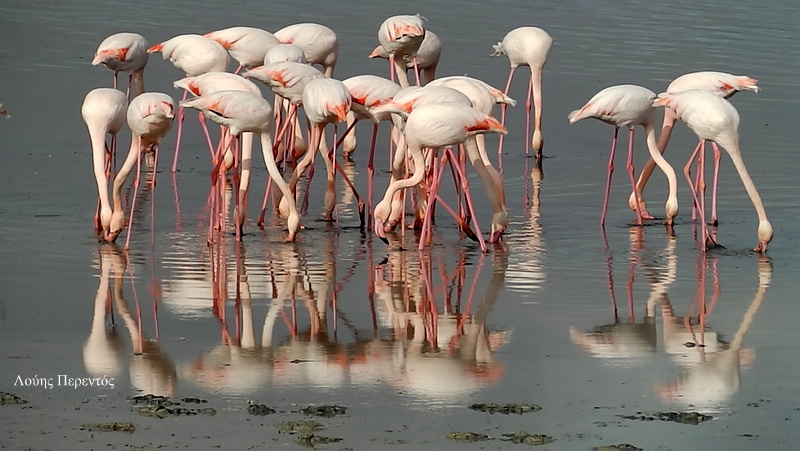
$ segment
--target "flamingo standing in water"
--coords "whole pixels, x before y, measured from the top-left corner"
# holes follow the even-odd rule
[[[11,117],[9,112],[7,110],[3,105],[4,104],[0,103],[0,115],[2,115],[7,118],[9,118]]]
[[[423,78],[422,86],[435,79],[436,73],[442,50],[442,45],[438,35],[426,28],[424,36],[419,48],[416,53],[417,61],[417,66]],[[391,55],[382,45],[378,45],[369,56],[369,58],[378,58],[389,59]],[[407,54],[403,59],[406,71],[414,68],[414,60]]]
[[[408,145],[408,151],[414,162],[414,173],[409,179],[391,181],[382,201],[374,208],[375,232],[383,241],[388,243],[385,236],[387,229],[385,222],[392,212],[392,198],[395,191],[416,185],[421,182],[425,172],[425,163],[422,150],[426,148],[435,149],[460,143],[477,134],[492,133],[506,133],[507,131],[497,120],[468,106],[454,103],[431,104],[416,106],[407,117],[404,132],[405,139]],[[419,245],[421,249],[424,245],[426,236],[430,236],[432,215],[426,214]],[[437,194],[439,182],[435,179],[429,193],[429,199],[433,200]],[[479,162],[481,158],[475,158],[471,155],[472,162]],[[441,175],[435,174],[439,180]]]
[[[739,145],[739,127],[740,117],[735,107],[727,100],[710,92],[698,90],[690,90],[677,93],[662,93],[653,105],[671,108],[678,119],[684,121],[700,140],[684,169],[684,173],[692,189],[695,205],[699,205],[704,249],[709,245],[717,245],[708,233],[705,222],[705,212],[689,173],[690,165],[698,154],[702,165],[702,153],[699,153],[706,141],[712,141],[723,147],[728,153],[755,208],[759,222],[757,233],[759,242],[753,251],[766,254],[767,246],[773,236],[773,229],[768,219],[761,199],[744,163]]]
[[[369,119],[373,121],[373,127],[367,167],[368,188],[367,197],[367,202],[370,213],[368,217],[368,227],[371,226],[371,217],[373,193],[374,155],[379,123],[383,121],[391,121],[391,113],[373,114],[373,109],[389,102],[402,89],[399,85],[385,78],[373,75],[359,75],[343,80],[343,82],[350,92],[352,98],[351,109],[347,116],[348,129],[343,142],[343,156],[348,159],[355,148],[355,131],[354,126],[360,119]]]
[[[589,100],[582,108],[569,113],[569,120],[571,124],[585,118],[595,118],[614,126],[614,133],[608,165],[607,180],[600,225],[604,227],[614,165],[613,164],[619,127],[628,126],[629,132],[627,167],[632,187],[635,187],[633,156],[634,129],[638,124],[644,127],[646,135],[646,140],[649,153],[668,178],[669,184],[669,194],[665,208],[667,225],[671,225],[678,212],[677,189],[677,178],[673,169],[666,161],[658,150],[655,132],[655,109],[652,102],[656,99],[656,94],[647,88],[634,85],[618,85],[603,89]],[[643,218],[637,209],[637,224],[642,225]]]
[[[137,95],[145,92],[143,74],[148,58],[148,44],[144,37],[135,33],[118,33],[110,36],[101,42],[96,51],[91,65],[103,64],[114,73],[113,87],[118,88],[118,72],[126,72],[130,75],[126,96],[130,100],[131,85],[135,86]]]
[[[252,27],[237,26],[207,33],[203,36],[214,40],[223,46],[227,51],[231,57],[240,64],[234,73],[238,74],[243,69],[247,69],[260,66],[264,64],[264,59],[266,54],[271,48],[279,43],[278,39],[271,33],[265,30]]]
[[[335,194],[335,169],[336,161],[335,144],[329,157],[327,148],[319,148],[326,124],[331,123],[335,125],[346,120],[346,115],[350,110],[352,101],[350,92],[341,81],[325,77],[309,80],[302,93],[302,102],[304,110],[311,126],[309,139],[310,147],[293,172],[289,182],[292,193],[296,192],[296,186],[300,177],[311,164],[313,168],[315,154],[318,148],[326,163],[327,171],[327,188],[324,200],[326,221],[332,220],[332,214],[336,205]],[[359,199],[359,214],[362,227],[364,222],[364,205]],[[289,200],[284,196],[279,207],[282,213],[285,212],[286,204]],[[336,141],[336,133],[334,133],[334,144]]]
[[[125,94],[116,89],[108,88],[96,88],[86,95],[81,108],[81,113],[89,132],[92,149],[92,160],[98,191],[98,206],[95,218],[95,232],[101,239],[106,240],[109,236],[112,214],[112,208],[109,200],[108,187],[109,178],[113,175],[114,163],[114,151],[116,147],[116,135],[125,123],[128,103]],[[106,144],[106,134],[111,134],[111,145]]]
[[[266,167],[274,183],[276,183],[287,201],[286,206],[289,234],[287,241],[294,242],[299,226],[299,214],[292,196],[275,162],[272,149],[273,145],[271,133],[273,120],[273,111],[269,103],[259,95],[241,91],[219,91],[183,102],[183,106],[200,110],[211,119],[221,125],[228,127],[234,136],[238,136],[245,132],[260,134],[263,157]],[[238,205],[241,215],[236,216],[237,237],[240,236],[246,205]]]
[[[742,75],[733,75],[728,73],[709,71],[686,73],[672,81],[667,88],[665,92],[674,93],[695,89],[707,91],[726,99],[743,90],[759,91],[756,79]],[[662,128],[658,143],[659,149],[662,154],[666,149],[677,117],[671,109],[665,108]],[[646,205],[643,199],[643,191],[655,166],[654,160],[650,159],[643,168],[636,185],[640,202],[640,206],[643,217],[652,217],[646,210]],[[712,141],[715,157],[714,178],[712,190],[712,202],[711,225],[717,225],[716,195],[718,174],[721,153],[716,144]],[[629,204],[632,210],[637,210],[633,191],[629,198]]]
[[[261,91],[253,82],[241,76],[226,72],[209,72],[198,76],[188,77],[174,82],[174,86],[185,89],[196,96],[202,96],[219,91],[242,91],[261,96]],[[238,201],[237,209],[234,213],[238,218],[238,224],[244,224],[252,161],[253,133],[243,132],[241,139],[241,178],[239,182]],[[219,152],[224,152],[224,155],[212,155],[212,164],[216,167],[224,165],[225,172],[232,167],[234,160],[233,152],[225,146],[228,132],[227,127],[221,126],[222,131],[218,148]]]
[[[309,64],[320,64],[326,77],[331,77],[333,73],[338,57],[339,45],[338,38],[335,32],[329,28],[323,25],[314,23],[300,23],[287,26],[273,33],[280,43],[295,45],[302,49]]]
[[[525,154],[529,155],[528,137],[530,128],[531,97],[533,97],[534,115],[534,130],[531,140],[531,144],[535,152],[537,163],[541,163],[543,145],[542,126],[542,71],[547,59],[553,40],[551,36],[541,28],[529,26],[514,29],[507,33],[502,41],[493,46],[494,50],[491,56],[507,55],[510,63],[510,70],[505,90],[507,96],[515,70],[519,66],[528,66],[531,72],[530,81],[527,88],[526,113],[526,145]],[[506,104],[501,109],[501,123],[505,124]],[[499,139],[498,154],[502,153],[503,135]]]
[[[124,213],[121,200],[121,191],[134,164],[138,165],[137,170],[128,226],[129,231],[126,240],[125,249],[129,248],[133,215],[140,178],[142,153],[149,149],[154,149],[156,155],[153,170],[154,176],[157,168],[158,145],[161,139],[165,136],[172,126],[175,113],[175,105],[173,99],[167,94],[155,92],[147,92],[136,97],[130,102],[127,112],[127,123],[132,133],[131,144],[128,155],[120,170],[115,177],[113,187],[113,210],[109,232],[106,240],[113,243],[124,227]]]
[[[229,61],[229,55],[223,46],[214,40],[201,35],[187,34],[177,36],[147,49],[147,53],[161,52],[164,59],[169,59],[172,64],[188,76],[195,76],[210,72],[226,72]],[[181,106],[178,111],[178,126],[175,150],[171,172],[176,172],[181,139],[184,114],[183,108]],[[197,114],[202,125],[205,119],[202,113]],[[185,91],[181,100],[185,102],[189,91]]]
[[[422,16],[417,15],[398,15],[387,18],[381,25],[378,31],[378,39],[382,47],[389,55],[391,80],[394,81],[395,72],[402,87],[409,87],[408,78],[406,74],[406,57],[412,61],[416,81],[416,85],[420,86],[420,73],[417,55],[426,34]]]
[[[488,242],[497,242],[508,226],[508,216],[505,201],[505,194],[502,177],[490,161],[486,152],[485,135],[476,135],[473,144],[471,139],[465,142],[465,147],[470,155],[470,159],[476,152],[480,159],[480,163],[472,162],[483,181],[485,188],[493,209],[492,232]],[[452,76],[435,80],[428,85],[449,87],[465,94],[470,100],[473,108],[487,115],[491,115],[496,100],[490,91],[488,84],[479,80],[464,76]]]

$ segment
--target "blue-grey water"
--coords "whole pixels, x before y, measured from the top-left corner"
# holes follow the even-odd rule
[[[0,100],[12,115],[0,125],[0,389],[28,400],[27,406],[0,405],[0,447],[12,449],[86,449],[136,447],[262,449],[296,444],[272,424],[303,418],[298,409],[314,403],[347,406],[346,415],[319,419],[327,428],[319,434],[345,439],[325,449],[515,449],[502,435],[522,430],[555,438],[545,449],[583,449],[627,442],[644,449],[793,449],[800,434],[800,391],[796,318],[800,247],[798,186],[796,78],[800,68],[795,2],[633,2],[629,1],[455,2],[162,2],[85,1],[68,3],[10,0],[0,3]],[[94,87],[111,86],[111,71],[89,64],[99,42],[116,31],[137,31],[154,44],[175,36],[247,24],[273,31],[296,22],[320,22],[337,31],[341,49],[334,77],[387,73],[385,61],[368,60],[380,24],[387,16],[419,12],[444,43],[438,75],[469,74],[502,89],[508,73],[508,59],[487,56],[508,31],[523,24],[541,26],[555,39],[544,74],[544,161],[542,174],[524,154],[525,67],[518,70],[510,94],[521,103],[510,109],[503,167],[511,222],[503,243],[484,254],[474,242],[460,238],[454,223],[441,208],[430,249],[417,252],[412,231],[405,235],[405,251],[359,231],[352,198],[340,187],[339,225],[322,223],[321,191],[314,191],[296,244],[283,244],[283,222],[269,219],[263,232],[254,223],[267,172],[255,170],[249,218],[241,245],[226,235],[215,246],[206,246],[208,158],[196,121],[188,114],[179,173],[168,173],[176,131],[164,138],[156,188],[141,195],[129,251],[96,241],[92,224],[96,198],[88,136],[79,114],[83,96]],[[697,138],[679,123],[666,156],[679,172],[681,210],[671,236],[657,221],[643,228],[632,227],[623,157],[618,157],[605,238],[598,225],[611,127],[596,120],[569,125],[565,116],[607,85],[633,83],[661,92],[674,77],[696,70],[716,70],[758,77],[761,93],[744,92],[731,99],[741,115],[741,147],[776,233],[766,257],[749,252],[756,242],[756,214],[728,158],[724,156],[720,181],[718,241],[726,248],[702,253],[694,236],[689,189],[680,172]],[[161,420],[138,415],[126,397],[145,393],[206,399],[219,413]],[[145,69],[146,88],[180,96],[171,83],[183,75],[155,53]],[[491,415],[467,409],[472,403],[536,403],[543,410],[522,415]],[[670,411],[698,411],[714,418],[699,425],[633,419]],[[369,126],[362,126],[351,172],[364,190]],[[84,423],[134,421],[134,435],[82,431]],[[667,186],[658,172],[646,190],[651,212],[659,213]],[[484,433],[495,441],[467,445],[446,439],[454,431]],[[114,386],[66,386],[59,378],[113,378]],[[386,188],[386,144],[376,160],[378,192]],[[279,413],[259,418],[247,414],[248,400],[273,407]],[[490,210],[481,189],[474,189],[480,219],[487,228]],[[644,163],[644,139],[637,135],[637,164]],[[129,134],[123,129],[120,148],[127,149]],[[53,387],[25,383],[52,379]]]

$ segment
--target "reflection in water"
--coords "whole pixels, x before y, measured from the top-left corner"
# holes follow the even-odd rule
[[[515,251],[515,261],[509,265],[507,287],[511,291],[517,291],[529,293],[540,289],[547,279],[547,273],[543,259],[546,254],[546,244],[543,238],[543,229],[540,223],[541,213],[541,187],[544,174],[541,166],[535,166],[530,170],[530,163],[533,159],[527,158],[526,163],[525,213],[523,217],[525,222],[521,224],[512,222],[513,233],[507,238],[512,244]],[[530,173],[530,185],[526,175]]]
[[[658,254],[644,248],[644,227],[631,227],[630,234],[629,267],[626,288],[628,317],[626,321],[620,321],[615,289],[613,269],[613,255],[607,254],[608,287],[614,319],[613,323],[597,327],[588,332],[581,332],[573,328],[570,333],[573,340],[596,358],[620,359],[614,364],[625,365],[634,364],[639,357],[656,352],[657,346],[657,334],[655,321],[656,305],[660,303],[669,305],[668,288],[676,280],[677,266],[677,258],[675,253],[676,239],[668,235],[665,248]],[[651,286],[650,293],[645,305],[645,316],[641,322],[637,322],[635,314],[634,287],[635,274],[640,267],[644,270],[647,279]],[[661,267],[652,263],[656,261],[664,261]]]
[[[338,297],[361,259],[356,256],[344,271],[338,266],[350,262],[340,254],[338,234],[326,233],[316,255],[305,254],[301,246],[283,245],[264,250],[264,260],[254,264],[243,243],[227,243],[225,238],[211,247],[206,272],[211,274],[211,283],[206,285],[206,310],[213,313],[220,323],[220,342],[190,363],[181,365],[180,375],[206,390],[237,395],[251,394],[269,384],[330,389],[349,385],[364,386],[386,384],[429,399],[450,399],[471,393],[483,386],[497,382],[503,373],[503,365],[494,358],[494,351],[508,339],[506,331],[487,330],[486,319],[504,284],[509,254],[500,248],[491,255],[460,251],[452,264],[445,253],[390,251],[386,260],[374,267],[368,289],[370,298],[368,315],[346,312],[359,304],[351,302],[341,304]],[[486,259],[491,259],[492,276],[482,298],[476,300]],[[262,321],[258,318],[259,297],[267,301],[267,309]],[[372,253],[364,242],[357,253]],[[180,293],[175,289],[165,295],[165,302],[170,303],[168,297]],[[252,268],[269,268],[253,277]],[[359,324],[354,318],[366,319],[367,324]]]
[[[626,286],[628,317],[626,321],[620,321],[614,287],[612,256],[608,255],[608,285],[614,318],[614,323],[597,327],[587,333],[571,328],[571,339],[594,357],[608,359],[616,366],[624,367],[649,361],[642,358],[659,350],[656,316],[656,307],[660,304],[663,349],[682,369],[681,374],[671,382],[657,386],[656,391],[663,400],[678,402],[684,406],[711,412],[724,406],[738,390],[740,365],[753,362],[752,352],[742,348],[743,340],[761,303],[772,276],[772,264],[768,257],[760,255],[758,267],[759,285],[752,302],[732,340],[728,343],[707,325],[707,317],[713,312],[721,293],[718,267],[718,257],[712,253],[700,253],[696,260],[695,267],[697,287],[694,299],[686,316],[681,317],[673,315],[673,308],[667,293],[670,285],[676,280],[677,260],[675,253],[675,238],[669,235],[666,247],[657,255],[647,251],[643,244],[643,227],[630,228],[631,237],[630,264]],[[639,269],[643,269],[652,288],[646,303],[644,319],[638,323],[634,314],[634,276]],[[661,267],[651,263],[663,260]],[[709,293],[708,278],[712,287]]]
[[[709,410],[725,405],[736,392],[740,384],[740,365],[751,364],[753,359],[752,351],[742,347],[744,338],[752,323],[772,278],[773,265],[768,256],[759,256],[758,267],[759,284],[752,301],[744,314],[741,322],[731,341],[726,342],[719,338],[716,333],[707,331],[704,327],[706,314],[710,313],[719,294],[719,289],[716,277],[716,258],[702,253],[698,259],[698,272],[703,274],[698,280],[698,297],[694,300],[698,308],[697,325],[693,325],[689,318],[676,318],[664,313],[664,333],[665,347],[684,368],[680,375],[672,382],[656,387],[662,399],[676,401],[683,405]],[[706,269],[710,264],[714,273],[714,292],[709,309],[705,307],[704,290]],[[684,329],[680,330],[679,324],[684,324]]]
[[[94,304],[94,312],[90,334],[83,348],[84,362],[87,373],[94,377],[116,377],[123,372],[123,356],[124,342],[117,332],[113,314],[114,306],[130,337],[132,353],[129,368],[131,382],[134,389],[146,393],[167,396],[171,396],[175,391],[177,379],[174,365],[162,351],[158,341],[146,338],[142,329],[142,314],[127,259],[115,244],[107,244],[100,247],[99,267],[101,272],[99,285]],[[131,312],[124,296],[124,281],[126,269],[133,288],[135,303],[135,317]],[[110,331],[105,321],[109,316],[112,320]],[[110,287],[110,279],[113,271],[113,287]],[[156,322],[156,336],[158,335]]]

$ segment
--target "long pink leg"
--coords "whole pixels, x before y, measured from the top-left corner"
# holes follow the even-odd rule
[[[705,141],[700,141],[691,155],[690,158],[684,168],[684,175],[688,182],[692,192],[694,205],[699,211],[700,218],[702,247],[704,251],[707,249],[707,240],[709,240],[715,244],[708,234],[704,218],[704,209],[702,200],[698,198],[698,189],[693,182],[691,176],[691,166],[695,158],[702,159],[702,151]]]
[[[505,89],[505,94],[508,95],[511,84],[516,67],[517,66],[511,66],[508,77],[507,82]],[[505,124],[506,112],[508,105],[503,103],[501,106],[501,124],[504,125]],[[504,139],[504,135],[501,134],[499,137],[498,154],[501,162],[502,160],[502,150]]]
[[[433,209],[441,178],[445,167],[439,163],[439,160],[434,153],[432,160],[433,162],[433,180],[430,184],[427,195],[428,199],[428,203],[422,226],[418,245],[418,249],[421,250],[428,244],[431,239],[432,233],[432,225]]]
[[[607,180],[600,222],[600,226],[604,227],[611,186],[612,177],[614,169],[614,158],[618,135],[619,127],[615,127],[612,141],[610,154],[607,167]]]
[[[155,215],[155,193],[157,170],[159,151],[159,143],[157,143],[153,146],[154,158],[153,167],[152,171],[153,171],[151,183],[151,194],[150,192],[151,200],[151,228],[151,247],[153,247],[155,238],[154,237],[155,223],[154,219]]]
[[[532,78],[527,87],[526,104],[526,108],[525,143],[525,156],[529,155],[530,147],[530,139],[531,135],[530,130],[531,123],[530,118],[533,104],[532,99]]]
[[[133,197],[132,197],[129,217],[128,230],[124,249],[127,250],[129,249],[129,245],[132,229],[132,225],[134,212],[140,179],[141,165],[142,151],[141,153],[142,145],[141,147],[142,140],[140,135],[138,138],[137,161],[137,171],[136,176],[134,180],[134,186]]]
[[[627,161],[626,168],[627,168],[631,184],[635,197],[636,205],[639,205],[639,194],[636,188],[636,179],[634,174],[633,155],[634,129],[630,127],[629,132],[629,140]],[[640,209],[636,210],[637,221],[637,225],[643,225],[643,221],[642,216]]]
[[[717,206],[717,197],[718,177],[721,159],[721,153],[716,143],[712,141],[712,147],[714,151],[714,170],[712,190],[712,208],[710,224],[715,226],[718,225]]]
[[[178,116],[177,121],[178,123],[176,140],[176,144],[172,167],[171,168],[171,172],[176,172],[182,132],[183,123],[185,115],[184,108],[179,106],[178,111]],[[186,101],[188,95],[188,91],[184,90],[181,102]]]
[[[367,228],[371,230],[372,226],[372,215],[374,206],[373,199],[373,187],[374,165],[374,155],[378,130],[378,122],[373,125],[373,131],[371,139],[367,170],[368,183],[367,194],[368,209],[367,218]]]
[[[214,146],[212,142],[208,128],[205,121],[205,117],[202,112],[198,112],[198,116],[200,124],[205,136],[208,147],[209,147],[210,155],[213,159],[214,155]],[[175,172],[174,170],[171,172]]]
[[[459,174],[459,177],[462,183],[462,188],[465,194],[469,214],[471,215],[471,219],[474,227],[474,233],[477,235],[479,243],[483,252],[487,252],[487,248],[480,229],[475,212],[469,189],[469,183],[465,174],[457,162],[458,158],[453,153],[452,149],[448,148],[445,150],[445,154],[449,156],[451,163],[456,166]]]

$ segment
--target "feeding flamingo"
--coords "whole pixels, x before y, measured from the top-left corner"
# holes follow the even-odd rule
[[[279,43],[278,39],[271,33],[265,30],[252,27],[237,26],[206,33],[204,36],[217,42],[223,46],[231,57],[238,62],[239,66],[234,73],[239,73],[243,68],[247,69],[263,65],[265,55],[271,48]]]
[[[531,139],[531,144],[535,152],[537,162],[541,162],[544,141],[542,134],[542,71],[547,59],[553,40],[551,36],[541,28],[529,26],[514,29],[507,33],[502,41],[493,46],[494,50],[491,56],[507,55],[510,63],[510,70],[505,90],[505,95],[509,92],[514,72],[518,66],[528,66],[531,72],[530,81],[527,88],[526,113],[526,156],[529,152],[528,141],[527,137],[530,133],[530,115],[532,104],[534,108],[534,130]],[[505,124],[506,104],[501,109],[501,123]],[[498,154],[502,153],[503,136],[500,136]]]
[[[229,61],[229,55],[223,46],[214,40],[201,35],[191,34],[177,36],[148,48],[147,53],[161,52],[164,59],[169,59],[172,64],[188,76],[195,76],[210,72],[226,72]],[[178,108],[178,126],[175,151],[171,172],[176,172],[181,139],[184,114],[183,107]],[[189,93],[185,91],[181,100],[185,101]],[[199,119],[202,125],[205,116],[198,114]]]
[[[421,182],[425,172],[425,163],[422,151],[425,148],[436,149],[464,142],[476,134],[491,133],[507,133],[506,129],[494,118],[480,112],[469,106],[453,103],[432,103],[415,107],[407,117],[404,132],[405,139],[408,145],[408,151],[414,162],[414,173],[410,178],[392,181],[387,189],[383,199],[375,208],[374,217],[376,234],[386,243],[385,233],[390,229],[386,223],[392,212],[392,198],[395,191],[416,185]],[[431,216],[427,214],[423,227],[423,236],[430,235]],[[435,198],[439,181],[435,181],[428,198]],[[475,163],[481,161],[472,154],[469,158]],[[424,240],[421,236],[420,249],[424,244]]]
[[[132,133],[131,144],[127,158],[114,179],[112,196],[113,200],[113,208],[110,229],[105,241],[114,242],[124,227],[124,213],[121,200],[121,191],[134,164],[138,165],[134,184],[134,190],[125,248],[129,248],[133,215],[140,178],[142,153],[152,148],[156,154],[155,160],[157,165],[158,144],[170,129],[174,121],[175,105],[173,99],[167,94],[155,92],[147,92],[135,97],[129,104],[126,115],[128,126]],[[157,173],[155,164],[152,173]]]
[[[81,109],[81,114],[89,132],[92,149],[92,158],[94,173],[98,190],[98,208],[95,218],[95,230],[98,236],[104,240],[109,236],[112,214],[108,191],[109,178],[113,175],[114,155],[116,144],[116,135],[125,123],[128,104],[125,94],[114,88],[97,88],[92,90],[85,96]],[[111,145],[106,144],[106,134],[111,134]]]
[[[693,193],[695,205],[699,205],[704,248],[710,244],[715,245],[712,238],[707,234],[703,204],[699,200],[689,173],[690,166],[695,157],[701,150],[705,141],[715,142],[727,151],[754,206],[759,222],[757,233],[759,242],[753,250],[760,253],[765,253],[769,242],[773,237],[773,229],[768,219],[760,196],[748,172],[743,160],[739,144],[739,127],[740,117],[735,107],[724,98],[705,91],[697,90],[690,90],[677,93],[662,93],[652,105],[672,108],[678,119],[684,121],[700,140],[684,171]],[[699,157],[702,161],[702,152]]]
[[[326,77],[332,76],[338,58],[339,44],[337,35],[333,30],[323,25],[315,23],[300,23],[287,26],[275,32],[274,35],[280,43],[295,45],[302,49],[308,64],[320,64]]]
[[[665,92],[674,93],[695,89],[707,91],[727,99],[742,90],[759,91],[756,79],[742,75],[733,75],[728,73],[709,71],[702,71],[688,73],[680,76],[671,82]],[[658,143],[659,149],[662,154],[666,149],[675,123],[677,119],[674,112],[670,108],[665,108],[662,128]],[[643,199],[643,191],[655,166],[655,162],[650,158],[643,168],[636,185],[640,201],[640,206],[643,217],[652,217],[646,210],[646,205]],[[712,141],[715,158],[714,179],[712,191],[712,205],[711,224],[716,225],[717,221],[716,196],[717,182],[720,159],[720,151]],[[636,206],[633,191],[629,198],[629,204],[632,210],[636,210]]]
[[[259,95],[242,91],[218,91],[183,102],[184,107],[197,109],[203,112],[208,117],[219,124],[228,127],[234,136],[238,136],[245,132],[255,133],[260,136],[263,156],[266,167],[273,181],[283,193],[286,200],[287,222],[289,233],[287,241],[294,242],[299,226],[299,213],[286,183],[275,162],[272,149],[273,145],[271,133],[273,122],[273,111],[269,103]],[[246,205],[239,204],[239,212],[236,216],[237,237],[245,217]],[[246,192],[243,198],[246,199]]]
[[[665,208],[667,224],[672,224],[674,218],[678,212],[677,189],[677,178],[673,169],[665,160],[658,150],[655,134],[655,111],[653,104],[657,94],[646,88],[634,85],[618,85],[603,89],[594,96],[581,108],[570,113],[569,118],[571,124],[585,118],[595,118],[614,126],[614,132],[608,166],[606,187],[600,223],[604,227],[613,170],[613,162],[619,128],[625,126],[629,128],[629,135],[627,167],[632,187],[635,186],[633,163],[633,148],[634,130],[637,125],[643,126],[646,134],[646,140],[649,153],[668,178],[669,184],[669,194]],[[641,225],[643,218],[637,209],[637,224]]]
[[[387,18],[380,26],[377,35],[380,44],[389,55],[391,80],[394,81],[395,72],[402,87],[408,87],[409,83],[406,73],[406,58],[410,59],[413,65],[416,81],[416,85],[420,85],[420,74],[417,55],[426,33],[422,16],[418,15],[398,15]]]
[[[426,28],[424,37],[416,54],[417,60],[417,66],[423,78],[421,85],[423,86],[436,78],[436,71],[440,58],[442,49],[442,45],[438,35]],[[389,59],[391,55],[382,45],[378,45],[369,56],[369,58],[378,58]],[[409,55],[405,55],[403,59],[406,71],[414,68],[414,60]]]

